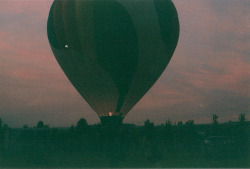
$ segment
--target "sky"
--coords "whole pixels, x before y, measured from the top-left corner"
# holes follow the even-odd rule
[[[239,113],[245,113],[247,120],[250,120],[250,32],[250,0],[173,0],[178,12],[180,25],[180,36],[176,50],[168,66],[156,83],[126,116],[123,123],[132,123],[142,126],[145,120],[149,119],[156,124],[162,124],[169,119],[174,122],[192,120],[196,123],[211,123],[212,114],[218,114],[218,122],[237,121]],[[61,69],[51,51],[47,37],[47,19],[52,0],[1,0],[0,11],[0,119],[11,127],[21,127],[25,124],[31,127],[36,125],[39,120],[52,127],[58,127],[75,125],[80,118],[85,118],[89,124],[95,124],[101,122],[96,114],[74,88]]]

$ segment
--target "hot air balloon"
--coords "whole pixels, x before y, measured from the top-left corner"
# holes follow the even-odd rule
[[[126,115],[153,85],[160,76],[168,64],[172,56],[177,45],[179,34],[179,24],[177,12],[171,0],[143,0],[139,1],[135,0],[55,0],[51,7],[48,19],[47,28],[47,32],[50,45],[54,55],[65,74],[76,89],[80,94],[99,116],[103,124],[110,123],[117,123],[121,124],[123,119]]]

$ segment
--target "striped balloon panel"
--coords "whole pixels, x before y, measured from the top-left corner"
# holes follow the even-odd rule
[[[177,44],[179,33],[179,25],[177,13],[173,3],[169,0],[100,0],[55,0],[51,8],[48,20],[48,38],[53,52],[59,64],[68,78],[77,90],[82,96],[96,112],[100,116],[104,116],[112,114],[125,116],[152,86],[160,76],[166,67],[172,56]]]

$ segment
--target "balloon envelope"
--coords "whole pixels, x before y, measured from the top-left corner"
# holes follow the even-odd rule
[[[47,27],[48,38],[53,52],[59,64],[68,78],[76,89],[100,117],[113,116],[117,116],[124,117],[152,86],[160,76],[169,62],[173,54],[176,47],[179,35],[179,25],[177,12],[171,0],[70,0],[55,0],[50,10]]]

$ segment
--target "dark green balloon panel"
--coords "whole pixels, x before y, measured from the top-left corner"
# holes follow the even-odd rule
[[[82,96],[96,112],[100,117],[105,116],[120,116],[124,117],[152,86],[160,76],[169,62],[173,54],[177,44],[179,33],[179,25],[177,12],[171,0],[166,0],[66,0],[55,0],[50,11],[47,28],[49,41],[53,52],[59,64],[68,78],[77,90]]]

